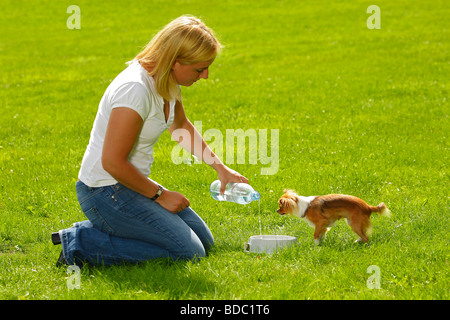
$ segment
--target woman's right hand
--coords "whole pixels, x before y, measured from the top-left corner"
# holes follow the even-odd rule
[[[231,169],[224,165],[217,167],[216,172],[217,170],[219,181],[220,179],[221,185],[220,194],[222,194],[225,192],[226,186],[229,182],[240,183],[248,183],[249,181],[248,179],[239,173],[234,170]]]
[[[165,189],[162,193],[155,201],[156,202],[162,206],[162,207],[175,214],[181,211],[190,206],[190,202],[189,201],[185,196],[180,193],[176,192]]]

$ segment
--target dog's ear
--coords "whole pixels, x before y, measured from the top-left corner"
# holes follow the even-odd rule
[[[293,190],[289,189],[284,189],[284,195],[285,197],[290,199],[296,202],[297,204],[298,200],[298,199],[295,192]]]

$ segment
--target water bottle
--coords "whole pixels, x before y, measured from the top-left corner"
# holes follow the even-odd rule
[[[241,204],[247,204],[255,200],[260,200],[260,194],[252,188],[249,184],[243,183],[228,183],[226,187],[225,191],[223,195],[220,194],[220,190],[221,184],[218,179],[211,184],[210,189],[210,193],[212,197],[216,200],[221,201],[226,201],[233,202]]]

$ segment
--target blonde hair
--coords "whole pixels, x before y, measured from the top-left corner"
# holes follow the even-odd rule
[[[188,65],[206,61],[213,60],[221,50],[222,46],[216,38],[212,30],[207,27],[201,20],[193,16],[184,15],[171,22],[158,32],[142,51],[135,58],[149,73],[154,79],[157,92],[165,99],[169,101],[176,99],[181,101],[181,91],[172,73],[172,67],[176,61],[184,65]]]

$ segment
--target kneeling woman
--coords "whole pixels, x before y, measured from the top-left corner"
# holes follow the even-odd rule
[[[63,243],[59,263],[67,264],[80,264],[84,262],[106,265],[139,262],[155,258],[168,257],[175,259],[194,259],[203,257],[213,244],[213,237],[207,225],[191,207],[188,199],[180,193],[167,189],[148,178],[153,160],[153,148],[161,134],[167,129],[172,135],[178,128],[188,133],[179,143],[193,154],[202,159],[207,155],[209,165],[216,170],[223,187],[229,182],[249,182],[245,177],[224,165],[211,150],[186,116],[181,100],[180,86],[189,86],[200,79],[207,79],[210,66],[213,62],[221,47],[211,30],[195,17],[183,16],[176,19],[163,28],[123,71],[109,85],[100,102],[88,145],[82,163],[76,188],[78,200],[84,213],[89,220],[76,223],[70,228],[62,230],[52,235],[53,243]]]

